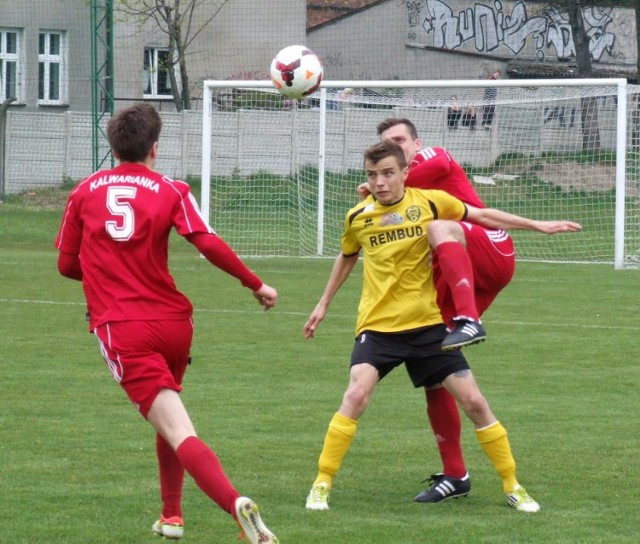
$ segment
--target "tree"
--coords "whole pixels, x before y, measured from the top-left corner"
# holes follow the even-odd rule
[[[575,58],[577,70],[577,76],[581,78],[593,78],[593,71],[589,46],[589,37],[586,32],[584,24],[583,11],[586,7],[595,5],[597,2],[585,0],[550,0],[544,3],[547,7],[543,8],[543,12],[555,11],[567,14],[571,30],[573,43],[575,50]],[[600,137],[598,121],[598,103],[594,97],[582,97],[581,102],[581,114],[583,150],[598,151],[600,147]]]
[[[638,37],[640,30],[640,0],[634,0],[635,15],[636,29],[636,52],[637,56],[636,71],[636,83],[640,83],[640,40]]]
[[[124,14],[135,18],[141,25],[152,20],[162,32],[168,36],[166,62],[170,66],[164,66],[169,75],[175,106],[178,111],[191,109],[191,90],[189,82],[187,59],[187,50],[196,38],[218,14],[229,0],[120,0],[117,10]],[[177,71],[180,77],[179,86],[176,76]]]

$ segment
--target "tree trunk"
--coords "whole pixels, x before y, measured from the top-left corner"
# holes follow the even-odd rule
[[[185,53],[183,49],[178,49],[178,56],[181,76],[182,94],[182,102],[184,109],[189,110],[191,109],[191,100],[189,83],[189,79],[187,69],[186,57]]]
[[[635,10],[636,32],[636,51],[637,55],[636,72],[636,84],[640,83],[640,0],[636,0],[635,5]]]
[[[171,84],[171,91],[173,96],[175,107],[178,112],[182,111],[182,97],[175,75],[175,63],[174,59],[176,48],[179,43],[180,29],[180,15],[177,10],[167,9],[167,15],[166,19],[169,39],[168,50],[168,61],[169,66],[166,67],[168,72]]]
[[[191,102],[189,82],[185,50],[180,27],[176,27],[175,32],[175,36],[177,55],[177,60],[180,71],[181,89],[181,99],[182,109],[191,110]]]
[[[581,0],[577,2],[568,2],[567,7],[572,34],[576,55],[577,68],[579,77],[585,78],[589,78],[593,77],[591,58],[589,48],[589,40],[584,27],[584,23],[582,12],[584,4]],[[598,151],[601,145],[599,132],[598,103],[597,99],[591,97],[581,98],[581,116],[583,136],[583,150],[594,151]]]

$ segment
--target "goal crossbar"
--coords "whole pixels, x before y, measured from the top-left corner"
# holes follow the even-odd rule
[[[530,93],[538,89],[550,88],[559,98],[545,96],[549,104],[548,109],[552,111],[569,103],[568,95],[561,95],[561,90],[571,88],[609,88],[615,103],[615,114],[610,122],[615,124],[611,150],[615,156],[613,167],[615,172],[615,202],[613,248],[613,263],[616,268],[623,268],[625,264],[626,173],[628,108],[627,101],[627,81],[623,78],[592,78],[581,79],[470,80],[407,81],[323,80],[319,91],[311,98],[313,105],[305,110],[295,104],[292,110],[282,112],[283,122],[290,122],[314,111],[314,128],[317,132],[312,139],[316,148],[315,159],[310,162],[317,168],[315,220],[315,247],[311,254],[322,255],[327,254],[326,211],[327,188],[325,177],[328,171],[327,154],[337,154],[337,150],[326,147],[336,139],[327,135],[328,121],[333,126],[336,113],[329,108],[339,91],[346,89],[362,93],[377,91],[380,96],[398,91],[408,95],[417,90],[438,95],[431,104],[419,107],[430,112],[449,105],[442,91],[472,94],[473,90],[481,90],[491,86],[497,89],[511,89],[516,93],[524,88]],[[215,116],[215,95],[224,89],[263,92],[278,96],[269,80],[229,81],[205,80],[203,86],[202,164],[201,172],[202,180],[201,203],[203,215],[209,220],[211,213],[212,140],[213,124]],[[359,106],[356,99],[352,104],[341,105],[341,112],[347,117],[363,112],[356,111]],[[305,147],[301,137],[292,128],[291,139],[298,147]],[[512,94],[510,98],[501,97],[503,103],[519,104],[517,94]],[[264,147],[270,147],[269,133],[264,136]],[[457,157],[457,150],[448,143],[447,148]],[[242,111],[247,115],[251,115],[251,107],[245,107]],[[546,102],[541,102],[540,110],[547,111]],[[348,139],[346,134],[342,141],[345,147]],[[292,156],[300,151],[291,149]],[[404,106],[392,105],[401,110]],[[574,106],[571,115],[576,115]],[[554,142],[555,148],[559,147],[558,142]],[[371,108],[381,107],[376,104]],[[503,123],[507,122],[506,114]]]

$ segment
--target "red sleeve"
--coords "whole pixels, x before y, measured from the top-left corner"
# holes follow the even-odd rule
[[[242,261],[230,247],[219,236],[209,233],[197,232],[187,236],[187,238],[200,252],[210,262],[215,266],[240,280],[243,286],[247,287],[254,291],[258,290],[263,284],[259,277],[254,274]]]
[[[438,180],[448,175],[451,168],[451,162],[448,155],[444,150],[431,148],[426,148],[417,153],[411,166],[405,185],[408,187],[413,187],[421,189],[431,189],[440,188],[434,183]]]
[[[71,279],[81,281],[83,277],[79,256],[60,251],[58,257],[58,270],[60,274]]]

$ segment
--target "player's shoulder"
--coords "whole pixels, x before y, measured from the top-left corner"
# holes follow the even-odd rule
[[[416,198],[421,199],[428,198],[434,195],[439,195],[440,193],[444,193],[444,191],[437,189],[425,189],[417,187],[405,187],[405,197]]]
[[[412,162],[412,166],[436,159],[442,157],[449,158],[449,154],[446,148],[429,146],[430,147],[425,147],[417,151]]]
[[[165,186],[169,189],[183,196],[187,195],[190,191],[190,187],[188,183],[184,181],[180,180],[174,179],[166,175],[161,174],[157,174],[159,182]]]
[[[445,191],[438,189],[424,189],[409,187],[405,188],[405,198],[409,201],[429,205],[433,202],[439,202],[455,200],[455,198]]]
[[[361,201],[347,211],[346,216],[347,221],[350,226],[355,219],[363,213],[369,211],[373,210],[375,203],[375,199],[370,195]]]

